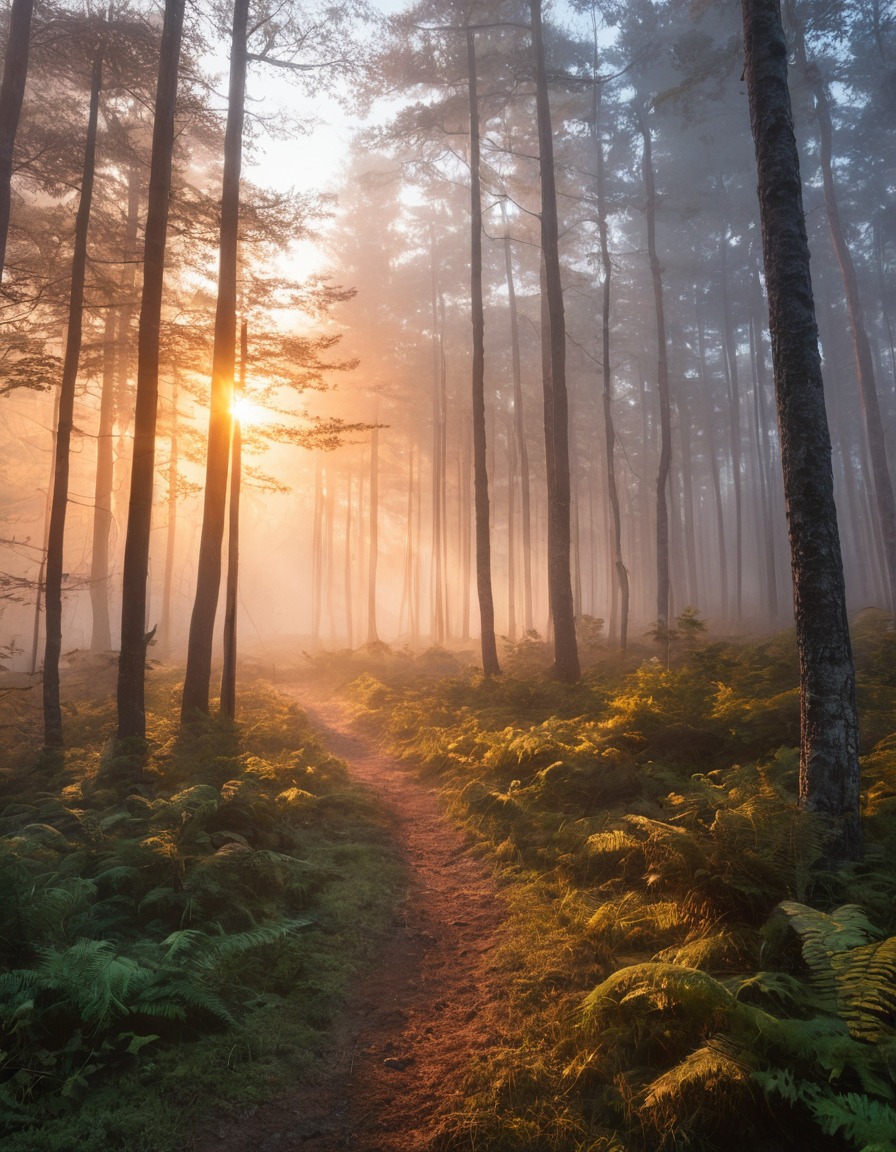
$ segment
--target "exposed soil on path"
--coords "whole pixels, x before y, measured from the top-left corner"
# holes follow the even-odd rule
[[[504,909],[489,869],[469,854],[469,840],[445,819],[437,794],[369,741],[350,732],[336,705],[302,701],[327,748],[348,762],[353,776],[380,800],[408,870],[408,884],[376,968],[361,979],[334,1031],[333,1041],[312,1081],[298,1084],[293,1092],[241,1121],[222,1123],[199,1139],[195,1152],[343,1152],[425,1152],[438,1137],[445,1113],[459,1102],[463,1071],[499,1039],[501,997],[490,957]]]

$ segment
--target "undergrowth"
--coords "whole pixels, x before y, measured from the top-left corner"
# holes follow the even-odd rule
[[[67,753],[43,758],[24,743],[5,749],[4,807],[0,816],[0,1013],[0,1139],[5,1152],[113,1152],[161,1152],[183,1148],[188,1134],[207,1114],[243,1109],[277,1093],[314,1064],[350,979],[372,952],[398,884],[398,866],[371,801],[348,780],[345,766],[322,750],[296,705],[260,683],[242,692],[240,724],[210,720],[183,738],[176,729],[178,687],[168,674],[154,673],[147,748],[117,759],[103,743],[112,726],[109,686],[92,691],[103,670],[89,667],[67,688]],[[128,787],[135,757],[142,762],[141,784]]]
[[[896,1149],[896,873],[893,866],[896,800],[894,637],[883,614],[864,613],[853,629],[863,713],[865,861],[834,873],[819,866],[828,829],[796,807],[799,721],[796,650],[789,634],[750,644],[715,641],[683,628],[668,664],[644,650],[624,660],[603,650],[577,687],[550,680],[539,639],[530,635],[507,654],[526,673],[487,680],[460,664],[446,677],[405,653],[371,662],[327,657],[326,671],[360,724],[444,788],[453,818],[470,829],[509,882],[511,912],[497,963],[506,976],[509,1001],[506,1041],[470,1070],[465,1104],[450,1121],[441,1147],[505,1152],[641,1152],[658,1149],[781,1151],[805,1148],[878,1152]]]

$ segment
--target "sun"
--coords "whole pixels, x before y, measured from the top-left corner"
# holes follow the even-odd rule
[[[246,397],[240,397],[235,399],[231,407],[231,413],[234,420],[242,425],[256,425],[265,423],[268,417],[266,410]]]

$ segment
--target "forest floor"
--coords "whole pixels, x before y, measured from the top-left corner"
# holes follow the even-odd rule
[[[355,988],[314,1077],[285,1096],[236,1120],[232,1117],[207,1129],[194,1144],[197,1152],[283,1152],[307,1148],[317,1152],[421,1152],[436,1145],[443,1120],[461,1101],[463,1075],[477,1055],[483,1060],[501,1039],[502,983],[490,960],[505,912],[498,886],[488,865],[470,854],[470,838],[446,819],[436,789],[419,782],[408,768],[380,751],[369,737],[352,733],[337,703],[306,699],[303,693],[300,702],[327,749],[347,762],[353,778],[371,791],[392,827],[395,844],[406,867],[406,886],[377,965]]]

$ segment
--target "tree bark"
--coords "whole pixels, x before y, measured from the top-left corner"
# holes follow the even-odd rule
[[[490,677],[500,672],[496,646],[491,566],[489,489],[488,485],[484,382],[484,313],[482,291],[482,217],[480,175],[480,135],[474,31],[468,27],[466,32],[470,129],[471,232],[470,236],[472,348],[472,410],[476,560],[477,588],[480,612],[480,642],[484,676]]]
[[[59,748],[64,744],[59,689],[59,664],[62,636],[62,592],[64,543],[75,391],[81,349],[88,233],[94,184],[99,102],[103,75],[103,46],[101,41],[95,50],[93,59],[81,189],[75,227],[67,335],[60,392],[54,463],[53,491],[47,545],[45,592],[46,631],[43,684],[44,739],[46,747]]]
[[[732,477],[735,508],[735,549],[734,610],[736,622],[741,622],[743,611],[743,519],[742,460],[740,387],[737,357],[737,339],[731,312],[727,281],[727,252],[728,242],[726,225],[720,237],[720,273],[723,326],[723,338],[727,381],[729,392],[729,429]]]
[[[0,86],[0,282],[2,282],[11,206],[11,186],[13,151],[23,100],[28,68],[31,23],[35,0],[13,0],[10,11],[10,19],[2,82]]]
[[[311,598],[311,646],[313,651],[320,647],[322,606],[323,574],[323,467],[320,451],[315,453],[315,468],[311,555],[311,573],[312,577]]]
[[[121,643],[117,690],[118,712],[118,739],[145,738],[145,679],[147,592],[154,479],[161,316],[179,62],[185,0],[166,0],[156,97],[144,253],[144,273],[138,337],[137,390],[134,423],[134,442],[128,519],[123,569]]]
[[[241,447],[241,428],[239,418],[234,414],[232,426],[228,528],[227,567],[223,640],[223,661],[220,703],[221,714],[231,720],[235,719],[236,711],[237,621],[239,580],[239,545],[242,460]],[[248,349],[247,332],[247,320],[241,323],[239,381],[234,390],[234,399],[244,393]]]
[[[613,417],[613,385],[610,355],[610,327],[612,284],[612,268],[609,249],[606,203],[605,162],[603,143],[600,133],[600,117],[602,106],[600,84],[594,84],[593,119],[596,149],[597,202],[598,226],[603,274],[601,298],[602,400],[604,423],[607,478],[607,492],[610,510],[615,587],[619,601],[618,616],[619,646],[622,651],[626,651],[630,597],[628,572],[623,559],[621,531],[621,515],[615,467],[615,427]]]
[[[120,301],[118,307],[110,307],[107,314],[104,337],[102,386],[97,446],[91,561],[90,588],[92,619],[91,650],[97,652],[113,648],[110,619],[111,574],[109,557],[111,532],[113,524],[115,454],[113,441],[116,412],[120,398],[119,380],[122,376],[126,380],[133,306],[139,202],[139,169],[133,164],[128,170],[128,204],[123,249],[124,265],[119,279]]]
[[[443,432],[445,421],[444,400],[445,392],[444,319],[440,306],[441,297],[438,280],[438,256],[434,223],[430,223],[431,294],[433,370],[432,393],[432,502],[431,525],[432,551],[432,635],[436,645],[444,643],[446,635],[444,593],[444,570],[442,515],[443,507],[444,471]]]
[[[93,517],[91,547],[90,592],[92,627],[90,646],[91,652],[104,652],[112,649],[109,598],[109,548],[112,522],[113,452],[115,368],[117,347],[115,342],[116,322],[116,310],[110,306],[105,317],[103,345],[103,365],[96,455]]]
[[[800,671],[801,723],[800,800],[803,808],[824,814],[832,822],[828,852],[832,860],[857,859],[861,854],[858,743],[855,685],[831,467],[831,448],[826,416],[798,156],[793,129],[787,74],[787,50],[777,0],[742,0],[746,74],[758,173],[758,189],[786,504],[788,513]]]
[[[371,435],[368,547],[367,596],[367,644],[379,643],[377,623],[377,573],[378,551],[378,521],[379,517],[378,498],[379,483],[378,454],[378,415],[376,415]]]
[[[705,408],[708,456],[715,511],[719,565],[720,611],[723,619],[728,619],[728,578],[724,504],[722,496],[716,443],[715,410],[706,360],[706,340],[699,294],[695,294],[696,325],[698,342],[698,364]]]
[[[353,614],[353,590],[352,547],[351,543],[352,535],[352,499],[353,487],[351,470],[347,472],[346,489],[345,541],[344,556],[344,578],[345,622],[348,648],[353,649],[354,637]]]
[[[576,682],[580,677],[571,580],[571,509],[565,318],[559,252],[559,234],[550,107],[544,53],[541,0],[530,0],[533,54],[534,58],[541,195],[541,237],[547,309],[550,371],[543,373],[548,491],[548,592],[554,639],[554,673],[562,682]]]
[[[657,475],[656,500],[657,631],[662,636],[669,630],[670,574],[668,492],[671,463],[671,412],[662,271],[656,248],[656,199],[655,178],[652,159],[652,139],[645,108],[639,107],[639,125],[643,142],[642,169],[646,203],[647,244],[655,306],[658,360],[657,379],[660,415],[660,456]]]
[[[186,670],[182,702],[182,722],[189,722],[197,713],[208,714],[214,628],[220,588],[231,426],[231,409],[236,346],[237,261],[242,148],[247,62],[247,33],[249,0],[235,0],[232,30],[227,125],[225,134],[219,265],[203,518],[199,549],[196,591],[190,627]]]
[[[167,516],[165,565],[163,579],[162,601],[159,624],[158,639],[161,652],[167,655],[170,650],[171,641],[172,590],[177,538],[177,514],[179,462],[178,409],[180,384],[177,366],[173,375],[171,410],[171,428],[169,442],[169,456],[167,468]]]
[[[505,202],[501,200],[501,207],[504,230],[503,248],[510,328],[513,393],[513,432],[516,444],[516,455],[519,474],[523,571],[523,596],[524,628],[527,633],[533,628],[532,548],[530,472],[524,413],[518,312],[512,262],[511,244],[508,228]]]

